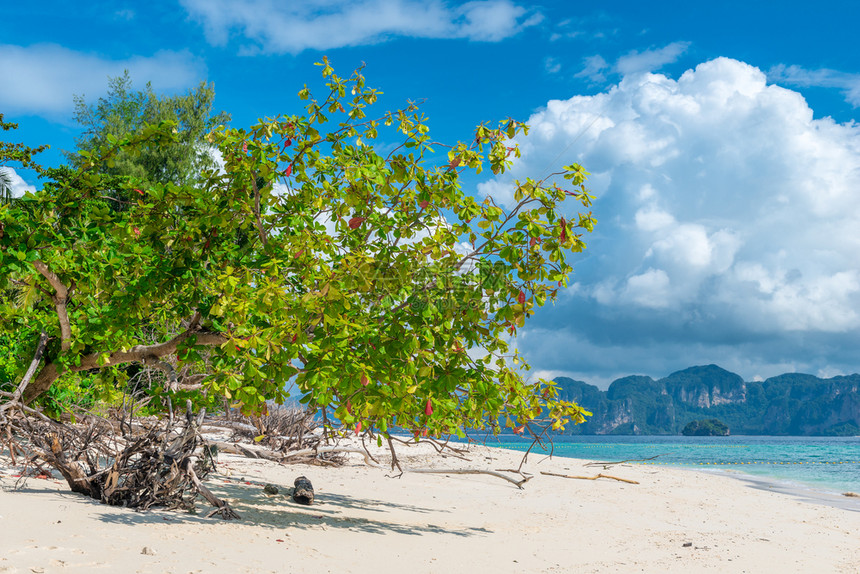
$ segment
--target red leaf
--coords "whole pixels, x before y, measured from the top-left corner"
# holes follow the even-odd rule
[[[354,431],[354,432],[357,436],[360,432],[362,428],[362,423],[360,420],[356,425]]]
[[[426,403],[425,410],[425,415],[429,417],[430,416],[432,416],[433,412],[433,408],[431,399],[428,398]]]
[[[288,165],[284,172],[283,171],[284,176],[288,177],[291,175],[292,171],[292,165]]]
[[[530,241],[530,247],[533,247],[539,243],[539,240],[536,238],[532,238]]]
[[[133,230],[135,236],[139,237],[141,233],[138,227],[134,227]]]
[[[526,296],[524,292],[520,291],[518,295],[517,300],[520,305],[525,304],[526,300]]]
[[[429,202],[425,200],[426,201],[422,201],[419,205],[422,210],[427,208],[427,207],[429,204]]]
[[[561,231],[560,236],[560,240],[561,242],[565,242],[567,238],[566,229],[566,223],[565,218],[562,217],[560,221],[560,227]]]
[[[348,224],[350,228],[351,229],[355,229],[359,227],[365,220],[367,218],[361,217],[354,217],[349,220]]]
[[[144,192],[142,190],[135,188],[134,191],[135,191],[141,195],[144,195]]]
[[[361,384],[364,388],[365,387],[369,384],[369,380],[365,374],[362,374],[361,380]]]
[[[513,430],[515,434],[520,434],[523,432],[525,425],[521,425],[519,426],[514,428]]]
[[[347,400],[346,407],[347,412],[350,414],[352,414],[352,408],[351,401],[349,400]]]
[[[288,147],[292,145],[292,140],[291,138],[287,138],[284,143],[284,148]]]
[[[243,153],[247,153],[248,149],[247,143],[243,143],[242,148]]]

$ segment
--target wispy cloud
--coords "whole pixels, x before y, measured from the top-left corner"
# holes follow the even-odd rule
[[[795,65],[790,66],[778,65],[768,70],[768,80],[798,87],[812,87],[835,88],[842,91],[846,100],[855,107],[860,107],[860,74],[853,74],[825,68],[813,70],[806,69]]]
[[[396,37],[466,39],[474,41],[496,42],[517,34],[524,28],[539,23],[541,15],[509,0],[479,0],[452,6],[441,0],[330,0],[326,2],[257,0],[238,2],[230,0],[179,0],[193,18],[202,23],[208,42],[217,45],[225,45],[234,32],[253,44],[243,46],[245,52],[289,53],[296,54],[309,49],[320,50],[377,43]]]
[[[668,64],[673,63],[686,51],[690,44],[689,42],[673,42],[664,47],[657,49],[645,50],[641,52],[633,51],[617,60],[615,67],[616,71],[622,75],[627,75],[636,73],[656,71]]]
[[[546,72],[550,74],[556,74],[560,72],[562,68],[561,64],[556,58],[552,57],[546,57],[544,61],[544,67]]]
[[[674,42],[660,48],[638,51],[632,51],[618,58],[614,64],[610,64],[605,58],[598,54],[583,58],[583,67],[574,77],[589,79],[593,84],[602,84],[610,77],[616,77],[644,73],[649,73],[658,71],[665,65],[676,62],[689,47],[690,42]]]
[[[584,66],[582,70],[575,75],[575,77],[579,77],[586,78],[595,83],[601,83],[606,81],[606,73],[609,71],[610,67],[604,58],[599,55],[594,55],[583,59]]]
[[[10,113],[42,115],[56,119],[67,119],[73,107],[73,95],[84,95],[92,99],[105,93],[108,76],[120,76],[126,68],[139,86],[151,81],[154,90],[168,92],[192,86],[205,78],[205,65],[188,52],[160,51],[149,57],[139,56],[121,60],[108,59],[97,54],[76,51],[54,44],[37,44],[32,46],[0,45],[0,77],[8,80],[0,82],[0,108]]]

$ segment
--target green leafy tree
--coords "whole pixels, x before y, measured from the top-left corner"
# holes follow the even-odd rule
[[[9,390],[12,384],[23,372],[21,367],[28,359],[25,354],[33,349],[30,343],[39,334],[25,323],[14,322],[12,314],[2,313],[0,317],[0,390]],[[5,168],[13,165],[33,171],[38,174],[43,173],[42,167],[34,160],[34,156],[48,148],[47,144],[34,149],[19,142],[10,142],[4,137],[0,144],[0,209],[13,203],[14,199],[11,194],[11,179]],[[0,284],[0,310],[19,304],[27,294],[16,281],[14,274]],[[18,128],[18,124],[4,120],[4,115],[0,113],[0,131],[10,132]],[[0,241],[5,234],[5,225],[0,220]]]
[[[72,165],[80,168],[91,162],[102,173],[113,175],[132,176],[143,186],[168,183],[181,184],[191,183],[203,169],[215,165],[204,138],[216,126],[229,122],[230,116],[224,112],[213,114],[214,86],[203,82],[196,88],[183,95],[157,96],[148,82],[144,90],[134,90],[130,74],[126,70],[122,76],[109,78],[108,94],[94,105],[87,104],[83,96],[75,96],[75,121],[85,129],[76,140],[78,152],[66,154]],[[114,144],[121,139],[137,132],[149,124],[157,124],[166,121],[173,122],[176,135],[169,144],[122,150],[102,159],[92,153],[101,147]]]
[[[561,210],[565,198],[589,206],[584,169],[574,164],[543,180],[515,181],[515,205],[509,209],[464,193],[459,182],[464,170],[503,172],[519,152],[511,140],[527,128],[513,119],[478,127],[472,140],[448,146],[433,142],[421,111],[414,105],[370,119],[366,114],[380,92],[367,86],[360,70],[348,78],[339,77],[324,60],[327,96],[318,100],[306,86],[299,94],[306,106],[304,114],[269,118],[248,129],[217,128],[207,138],[224,155],[224,169],[205,169],[195,181],[147,182],[136,176],[118,178],[100,168],[114,158],[148,153],[173,145],[177,138],[173,123],[152,124],[82,155],[77,169],[52,171],[53,181],[35,196],[0,209],[0,283],[19,276],[39,294],[28,308],[2,309],[51,334],[45,360],[24,394],[31,401],[67,374],[98,369],[104,380],[123,377],[117,367],[134,361],[162,369],[170,381],[177,366],[207,361],[209,376],[201,383],[206,394],[226,397],[246,411],[264,409],[266,400],[284,401],[287,381],[295,382],[304,402],[358,433],[374,429],[384,435],[395,425],[420,434],[460,433],[504,421],[519,431],[545,411],[558,428],[587,414],[575,404],[559,400],[553,382],[525,379],[526,363],[509,349],[508,339],[538,307],[554,299],[572,270],[565,258],[585,248],[581,235],[595,223],[588,212],[567,219]],[[174,325],[175,333],[151,344],[140,341],[140,325]],[[118,187],[135,199],[125,210],[115,211],[105,190]],[[382,137],[387,151],[384,155],[372,144]],[[556,175],[567,179],[564,188],[552,182]]]
[[[50,147],[45,145],[34,148],[30,148],[22,143],[14,142],[0,141],[0,203],[8,203],[12,201],[11,189],[12,181],[9,172],[4,168],[9,167],[13,164],[26,169],[31,169],[38,174],[42,174],[42,168],[32,157]],[[0,112],[0,131],[7,132],[18,128],[18,124],[4,121],[4,115]]]

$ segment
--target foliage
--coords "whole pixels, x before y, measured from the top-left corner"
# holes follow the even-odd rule
[[[110,78],[108,94],[94,105],[87,104],[83,96],[75,96],[75,121],[85,129],[77,139],[77,152],[66,155],[72,165],[80,168],[91,162],[100,173],[135,177],[142,187],[158,184],[176,184],[191,183],[201,170],[215,165],[204,140],[206,134],[220,124],[226,124],[231,117],[224,112],[213,115],[214,87],[203,82],[195,89],[184,95],[158,97],[148,82],[144,90],[135,90],[127,69],[122,76]],[[131,149],[120,149],[100,160],[97,151],[100,147],[115,144],[122,138],[138,133],[149,124],[158,124],[167,121],[173,122],[176,133],[170,144]]]
[[[197,365],[206,375],[202,391],[211,397],[226,397],[245,411],[264,410],[266,400],[285,401],[287,381],[294,380],[306,404],[358,432],[375,429],[385,434],[394,424],[421,434],[463,433],[466,428],[497,427],[499,418],[519,428],[546,411],[557,429],[588,414],[574,404],[559,400],[553,382],[524,380],[525,362],[509,349],[508,339],[538,307],[554,299],[572,270],[565,257],[586,247],[580,235],[595,223],[588,212],[568,219],[560,204],[569,197],[587,207],[586,172],[575,163],[543,179],[514,182],[516,206],[506,210],[489,198],[480,201],[462,191],[458,180],[464,170],[503,172],[520,152],[511,140],[527,128],[513,119],[478,127],[473,140],[448,146],[433,142],[421,111],[414,105],[370,119],[365,114],[380,92],[367,87],[360,70],[344,79],[322,62],[328,94],[318,101],[306,86],[299,94],[306,103],[305,114],[269,118],[248,129],[216,128],[207,139],[225,158],[223,169],[205,168],[195,181],[154,182],[135,175],[121,177],[102,166],[167,150],[181,139],[172,122],[154,123],[81,154],[76,167],[50,171],[52,182],[13,205],[0,207],[0,283],[12,282],[36,293],[26,306],[3,305],[1,312],[51,334],[46,360],[24,395],[29,401],[50,389],[56,380],[71,373],[98,370],[103,380],[124,379],[120,366],[134,361],[163,370],[169,386],[178,365]],[[150,345],[140,340],[142,326],[162,325],[178,334]],[[110,189],[136,199],[120,211]],[[558,175],[567,180],[566,190],[552,182]],[[437,165],[438,150],[447,151],[447,160]]]
[[[685,436],[727,436],[729,433],[729,427],[724,423],[717,419],[708,419],[704,420],[691,421],[683,428],[682,433]]]
[[[43,145],[36,148],[31,148],[21,143],[17,143],[0,141],[0,166],[5,166],[10,162],[15,163],[21,167],[34,170],[38,173],[42,173],[42,168],[32,157],[50,147],[47,145]],[[0,130],[5,131],[13,130],[18,128],[18,124],[4,121],[4,115],[0,112]]]
[[[10,163],[14,163],[25,169],[31,169],[38,173],[42,171],[38,163],[32,157],[50,147],[46,145],[35,148],[31,148],[20,143],[0,141],[0,204],[10,203],[12,201],[11,188],[12,183],[8,171],[4,169]],[[0,129],[4,132],[17,129],[19,124],[4,121],[4,115],[0,112]]]

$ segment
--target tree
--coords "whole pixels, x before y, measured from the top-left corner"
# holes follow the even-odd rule
[[[572,270],[565,257],[586,247],[580,235],[595,223],[589,212],[570,220],[562,215],[561,202],[569,197],[587,207],[586,172],[574,163],[555,175],[567,179],[566,190],[547,179],[515,181],[515,206],[506,211],[489,197],[480,202],[462,191],[458,179],[464,170],[503,172],[520,152],[511,140],[528,128],[514,119],[477,127],[474,139],[448,146],[432,142],[423,116],[415,105],[370,119],[365,114],[380,92],[366,86],[361,70],[344,79],[322,61],[328,96],[318,101],[306,86],[299,94],[306,103],[305,115],[271,117],[248,129],[218,127],[206,137],[224,156],[224,169],[205,168],[195,181],[150,182],[139,176],[118,177],[101,168],[120,157],[138,157],[174,145],[178,138],[173,122],[153,124],[82,153],[76,169],[52,170],[53,181],[36,195],[0,209],[0,283],[15,280],[39,293],[27,308],[4,307],[4,328],[25,323],[51,336],[43,361],[23,395],[30,402],[67,374],[97,369],[105,382],[124,377],[119,365],[136,362],[160,368],[171,382],[178,365],[199,363],[205,356],[210,367],[202,389],[211,397],[223,395],[247,411],[265,409],[265,400],[284,401],[286,381],[295,381],[305,403],[359,433],[373,428],[384,436],[394,424],[418,434],[462,434],[467,428],[498,426],[500,417],[519,432],[546,408],[556,428],[587,414],[575,404],[558,400],[554,382],[524,379],[525,362],[509,350],[508,339],[538,307],[554,299]],[[141,344],[140,325],[168,325],[176,333],[153,344]],[[118,189],[136,200],[118,212],[108,189]],[[402,142],[384,156],[372,144],[382,135]]]
[[[50,147],[46,145],[35,148],[31,148],[21,143],[16,143],[0,141],[0,203],[8,203],[12,201],[11,189],[12,183],[11,177],[6,168],[9,163],[14,163],[26,169],[32,169],[38,174],[42,173],[42,168],[32,157]],[[5,132],[17,129],[19,124],[4,121],[4,115],[0,112],[0,130]]]
[[[177,132],[171,144],[121,150],[107,158],[96,167],[105,174],[135,177],[144,186],[169,183],[180,184],[191,183],[202,169],[216,165],[205,142],[205,135],[218,125],[229,123],[230,115],[224,112],[213,115],[214,87],[202,81],[198,87],[184,95],[158,97],[148,82],[144,90],[135,91],[127,69],[122,76],[109,78],[108,96],[99,99],[95,106],[87,104],[83,96],[75,96],[75,121],[85,129],[77,139],[77,152],[66,154],[71,164],[78,167],[93,161],[93,154],[98,148],[113,143],[144,128],[148,124],[157,124],[164,121],[172,121]]]
[[[12,201],[12,180],[7,170],[0,168],[0,203],[8,203]]]
[[[685,436],[728,436],[730,431],[727,425],[718,419],[704,419],[702,420],[695,420],[688,423],[681,432]]]

